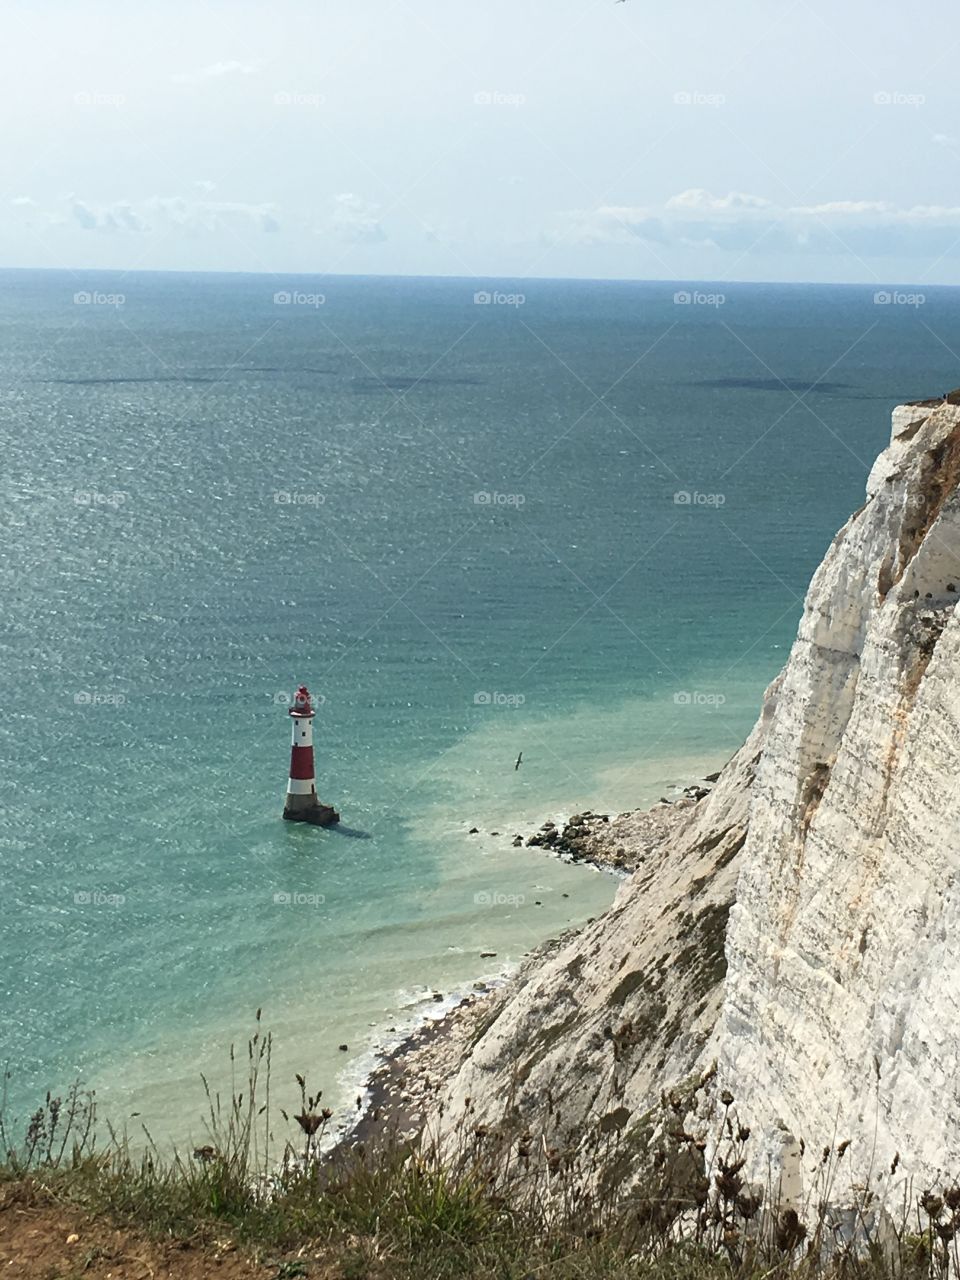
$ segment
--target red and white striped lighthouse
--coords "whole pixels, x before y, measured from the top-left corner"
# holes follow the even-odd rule
[[[292,721],[292,741],[290,770],[283,814],[284,819],[326,826],[339,822],[339,815],[332,807],[319,803],[316,791],[312,731],[314,712],[312,699],[305,685],[300,685],[288,713]]]

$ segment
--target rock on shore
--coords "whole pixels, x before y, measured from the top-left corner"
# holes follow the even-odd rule
[[[589,810],[573,815],[560,827],[550,820],[525,841],[527,847],[541,847],[569,861],[587,863],[618,872],[632,872],[652,857],[689,818],[696,795],[702,798],[709,793],[705,788],[691,787],[675,802],[662,802],[648,810],[638,810],[615,815],[596,814]]]

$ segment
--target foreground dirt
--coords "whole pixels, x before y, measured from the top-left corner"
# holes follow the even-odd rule
[[[129,1229],[119,1229],[71,1207],[56,1203],[20,1183],[0,1186],[0,1277],[14,1277],[18,1280],[207,1280],[267,1280],[283,1273],[278,1263],[258,1266],[236,1252],[230,1245],[197,1247],[188,1243],[154,1242]]]

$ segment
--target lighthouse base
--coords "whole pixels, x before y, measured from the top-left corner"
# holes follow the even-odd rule
[[[315,794],[302,796],[288,793],[283,812],[283,819],[327,827],[339,823],[340,814],[330,806],[322,804],[317,800]]]

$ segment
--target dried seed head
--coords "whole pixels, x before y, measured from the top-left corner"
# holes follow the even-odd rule
[[[750,1220],[755,1217],[761,1206],[762,1200],[762,1194],[758,1192],[753,1194],[748,1192],[744,1192],[736,1198],[736,1207],[745,1220]]]
[[[317,1131],[322,1123],[321,1116],[317,1114],[305,1112],[294,1116],[303,1131],[309,1136],[313,1136]]]
[[[805,1238],[807,1233],[806,1228],[800,1221],[795,1209],[789,1208],[782,1212],[777,1223],[775,1237],[777,1246],[782,1252],[789,1253],[794,1251]]]
[[[920,1204],[923,1209],[931,1219],[937,1219],[943,1208],[943,1200],[938,1196],[926,1190],[920,1199]]]

